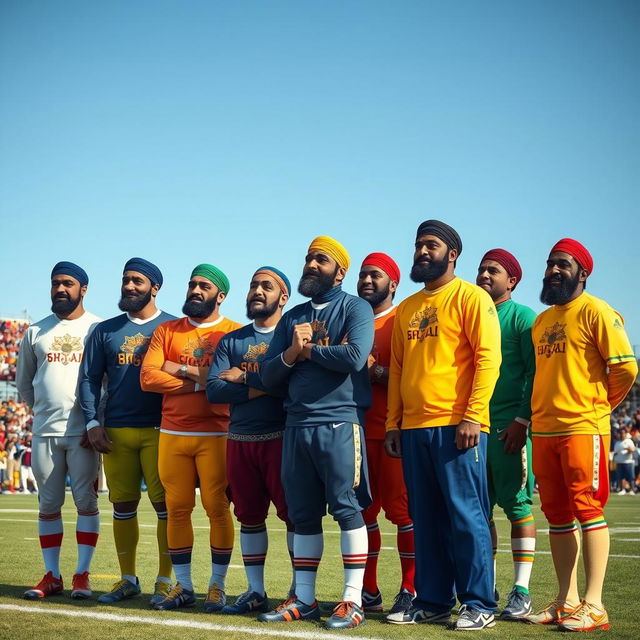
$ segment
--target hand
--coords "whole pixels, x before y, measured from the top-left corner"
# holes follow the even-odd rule
[[[526,443],[528,428],[527,426],[516,421],[514,421],[508,425],[498,437],[499,440],[504,440],[504,451],[509,454],[514,454],[519,452]]]
[[[313,335],[313,331],[310,323],[303,323],[294,326],[291,345],[292,349],[296,350],[299,355],[306,343],[310,342]]]
[[[314,343],[306,342],[300,354],[297,359],[297,361],[311,360],[311,353],[312,349],[316,346]]]
[[[219,379],[232,383],[241,384],[243,383],[245,375],[245,371],[244,371],[238,367],[232,367],[229,369],[221,372],[218,376]]]
[[[169,361],[165,361],[160,370],[174,376],[179,377],[179,371],[182,365]]]
[[[94,450],[100,453],[110,453],[112,449],[112,442],[109,438],[105,426],[96,426],[91,429],[86,431],[89,443]]]
[[[456,428],[456,434],[455,439],[456,445],[459,450],[464,450],[475,446],[478,444],[480,435],[481,428],[480,424],[470,422],[466,420],[462,420]]]
[[[384,443],[385,450],[387,454],[391,457],[396,458],[402,458],[401,443],[401,434],[399,429],[394,429],[386,432]]]

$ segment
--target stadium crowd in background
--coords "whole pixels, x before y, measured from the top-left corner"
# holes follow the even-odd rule
[[[28,322],[22,322],[18,320],[2,319],[0,322],[0,380],[15,380],[16,366],[20,341],[28,326]]]
[[[619,495],[634,495],[640,493],[640,406],[634,405],[631,399],[627,399],[611,416],[610,480],[611,491],[616,491]]]
[[[30,472],[31,436],[32,413],[26,403],[17,401],[12,397],[2,401],[0,405],[0,492],[5,494],[18,492],[27,493],[31,490],[37,491],[35,481],[27,482],[33,477]]]

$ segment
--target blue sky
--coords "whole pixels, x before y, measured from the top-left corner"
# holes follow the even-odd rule
[[[5,279],[2,313],[27,311],[35,320],[49,313],[49,273],[53,263],[66,258],[84,266],[92,278],[86,307],[105,318],[116,314],[122,264],[136,254],[160,265],[166,280],[158,302],[168,311],[179,313],[191,267],[202,261],[212,262],[228,273],[233,287],[222,311],[239,322],[244,320],[244,299],[251,274],[260,264],[275,264],[297,282],[307,246],[315,235],[333,235],[350,250],[353,266],[345,287],[354,290],[359,261],[372,250],[390,253],[403,269],[400,299],[419,288],[408,279],[416,227],[424,218],[440,218],[457,228],[465,244],[457,274],[471,280],[483,251],[498,246],[511,250],[521,261],[525,275],[516,299],[542,311],[538,298],[547,250],[563,235],[578,238],[591,250],[596,264],[588,288],[623,313],[632,342],[640,347],[638,276],[640,150],[640,3],[632,1],[446,2],[262,2],[170,1],[52,2],[23,0],[0,3],[0,198]]]

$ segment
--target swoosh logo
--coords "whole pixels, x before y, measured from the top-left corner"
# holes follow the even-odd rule
[[[345,422],[341,422],[339,423],[332,423],[332,428],[335,429],[338,427],[342,426],[342,425],[346,424]]]

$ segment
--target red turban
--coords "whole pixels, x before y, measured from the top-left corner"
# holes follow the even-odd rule
[[[556,243],[552,248],[550,253],[556,252],[556,251],[568,253],[579,263],[582,268],[586,270],[589,276],[593,270],[593,258],[587,249],[579,242],[570,238],[563,238]]]
[[[487,260],[492,260],[500,264],[506,271],[509,277],[516,277],[516,282],[513,288],[514,290],[522,278],[522,270],[520,264],[513,254],[501,248],[497,248],[489,251],[482,258],[481,263]]]
[[[383,253],[370,253],[363,261],[362,266],[369,265],[377,267],[383,270],[393,282],[400,283],[400,271],[398,266],[394,260],[389,256]]]

